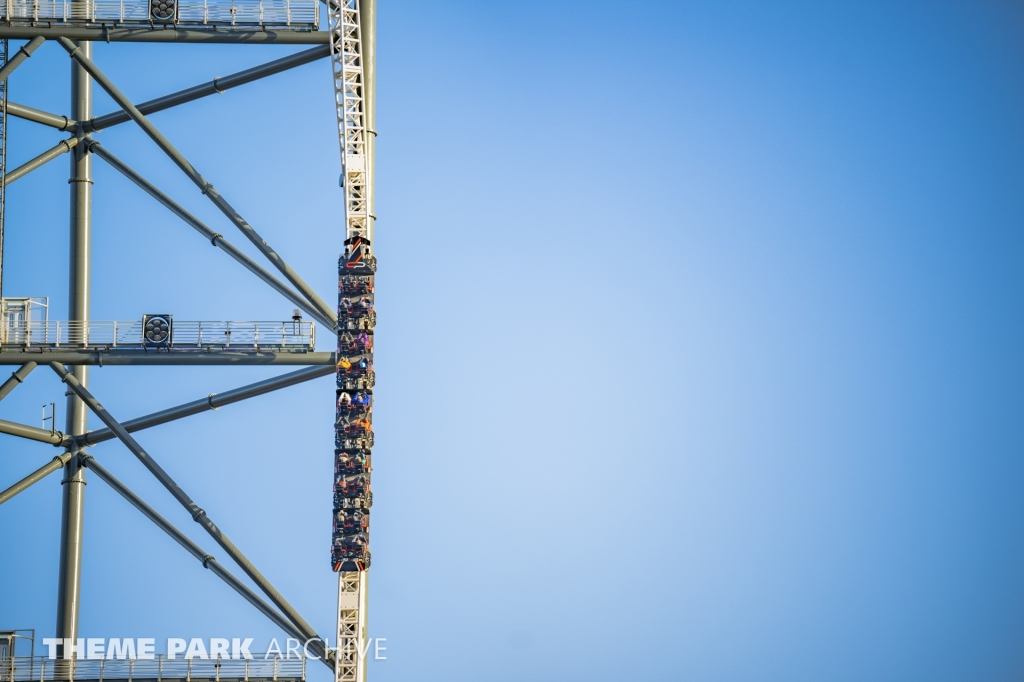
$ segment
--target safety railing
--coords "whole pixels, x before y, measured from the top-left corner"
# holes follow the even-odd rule
[[[312,350],[315,345],[315,324],[308,321],[173,321],[169,343],[150,342],[145,339],[142,321],[97,321],[35,320],[16,325],[0,326],[0,346],[8,348],[29,348],[52,349],[102,346],[110,348],[151,348],[170,347],[176,349],[224,349],[271,348],[301,350]]]
[[[149,0],[4,0],[0,5],[3,20],[9,22],[49,22],[79,24],[151,25],[151,19],[158,24],[221,27],[239,26],[246,27],[286,27],[298,30],[315,30],[319,23],[319,0],[178,0],[172,17],[168,19],[153,19]]]
[[[182,658],[169,659],[162,653],[150,659],[87,659],[69,660],[27,656],[0,659],[0,682],[41,682],[81,680],[133,680],[151,682],[165,680],[181,680],[211,682],[294,682],[306,679],[306,658],[302,656],[285,657],[275,654],[252,653],[252,659],[238,659],[218,658],[214,659]]]

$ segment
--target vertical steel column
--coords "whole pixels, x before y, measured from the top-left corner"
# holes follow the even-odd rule
[[[63,507],[56,629],[56,637],[73,640],[77,639],[79,617],[85,470],[76,456],[66,464],[63,485]],[[89,321],[91,248],[91,191],[92,187],[91,158],[86,144],[80,144],[72,151],[70,187],[69,321]],[[89,120],[92,116],[92,85],[90,76],[77,62],[71,61],[71,115],[76,120]],[[68,391],[66,433],[74,436],[87,432],[87,407],[77,395]],[[75,377],[85,386],[88,382],[88,366],[72,367]],[[69,333],[69,342],[87,343],[84,324],[76,335]],[[79,44],[86,57],[92,57],[91,43],[83,42]]]

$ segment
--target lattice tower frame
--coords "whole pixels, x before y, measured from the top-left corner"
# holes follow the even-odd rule
[[[374,229],[373,200],[373,65],[375,34],[375,0],[328,0],[328,29],[341,153],[345,240],[345,252],[341,258],[348,275],[368,276],[371,283],[376,264],[371,247]],[[299,304],[308,312],[320,302],[277,256],[215,192],[145,118],[139,108],[156,112],[210,94],[197,87],[134,107],[108,81],[103,86],[128,115],[118,121],[119,113],[92,119],[91,102],[78,121],[55,123],[59,117],[21,107],[21,117],[72,132],[74,137],[18,168],[17,178],[77,146],[72,159],[84,159],[93,154],[101,156],[148,193],[202,233],[212,232],[211,243],[232,253],[219,233],[215,234],[107,152],[91,136],[101,128],[132,119],[190,176],[221,210],[272,261],[307,300]],[[91,88],[91,78],[104,78],[100,72],[94,71],[88,42],[100,39],[182,42],[207,42],[211,34],[198,30],[151,26],[147,28],[118,29],[68,26],[0,26],[4,66],[8,38],[44,37],[59,40],[78,64],[82,82]],[[366,675],[368,584],[367,563],[357,571],[339,572],[335,677],[340,682],[365,682]],[[231,555],[284,614],[278,613],[231,578],[218,574],[288,632],[308,636],[312,630],[238,552]],[[83,453],[88,434],[83,426],[52,443],[69,449],[56,465],[50,465],[4,492],[3,502],[63,464],[73,468],[81,478],[92,457]],[[58,634],[74,636],[77,628],[79,570],[67,568],[62,556],[61,580],[73,586],[74,595],[59,597],[73,610],[58,614]],[[6,79],[0,83],[0,237],[2,241],[3,194],[6,175]],[[79,386],[68,394],[84,417],[86,403],[98,415],[103,408],[96,402],[91,404],[84,376],[82,382],[54,367],[68,384]],[[288,65],[269,64],[225,79],[237,78],[230,87],[270,75],[303,62],[296,61]],[[126,434],[115,430],[121,426],[108,415],[109,421],[103,420],[141,460],[149,456]],[[239,34],[244,42],[273,42],[280,36],[258,30]],[[280,291],[288,289],[252,263],[233,255],[237,260]],[[73,264],[83,268],[86,286],[71,285],[86,292],[90,266],[86,256],[73,255]],[[17,354],[0,352],[0,364],[13,364],[21,359]],[[73,229],[79,224],[88,226],[89,214],[87,202],[85,218],[72,216]],[[178,531],[162,520],[150,518],[173,537]],[[91,362],[77,355],[69,362],[84,370]],[[126,357],[122,364],[148,364],[147,360]],[[79,545],[80,527],[68,542]],[[11,434],[41,440],[37,435],[4,431]],[[217,78],[212,82],[212,92],[222,92]],[[211,556],[203,557],[204,568],[213,565]],[[87,314],[71,314],[73,320],[87,319]],[[65,514],[64,525],[78,523]],[[133,504],[145,513],[143,503],[136,499]],[[79,182],[91,185],[91,177],[79,178]],[[67,36],[83,41],[77,48]],[[236,42],[233,37],[210,42]],[[202,510],[192,517],[202,523]],[[288,40],[281,42],[308,43],[315,41]],[[26,375],[35,363],[22,367]],[[132,502],[130,491],[121,494]],[[164,486],[175,487],[168,479]],[[249,74],[262,69],[258,76]],[[293,300],[299,296],[291,290]]]
[[[372,246],[373,239],[372,160],[366,88],[360,5],[359,0],[330,0],[328,15],[332,52],[332,65],[342,170],[341,181],[345,196],[345,218],[346,238],[363,237]]]

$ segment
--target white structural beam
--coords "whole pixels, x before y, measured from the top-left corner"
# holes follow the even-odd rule
[[[342,169],[341,180],[344,196],[345,260],[372,258],[373,223],[372,206],[372,146],[368,141],[369,130],[368,107],[372,95],[368,88],[364,47],[373,40],[374,0],[327,0],[333,78]],[[339,571],[339,588],[337,612],[337,649],[335,671],[335,682],[366,682],[368,593],[368,572],[364,571]],[[370,26],[363,26],[363,19],[371,16]]]
[[[345,216],[346,238],[361,237],[372,243],[373,237],[370,194],[372,190],[369,180],[370,159],[368,155],[365,76],[364,69],[362,32],[360,22],[360,0],[330,0],[329,15],[332,54],[332,64],[342,168],[342,181],[345,197]]]
[[[337,682],[365,682],[366,678],[365,662],[368,651],[366,631],[368,592],[368,570],[357,572],[340,572],[337,614],[337,628],[336,639],[337,645],[335,674]]]

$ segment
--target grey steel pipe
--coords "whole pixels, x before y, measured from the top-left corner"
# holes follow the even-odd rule
[[[27,378],[28,374],[37,366],[37,362],[27,362],[12,374],[0,387],[0,401],[10,393]]]
[[[19,493],[56,471],[63,468],[73,455],[69,453],[65,453],[56,457],[45,465],[0,493],[0,504],[2,504],[15,496]]]
[[[224,392],[134,419],[121,423],[125,430],[130,433],[149,428],[197,414],[290,386],[334,373],[334,367],[326,366],[300,370]],[[109,429],[99,429],[85,434],[78,439],[80,446],[93,445],[115,438],[115,434]]]
[[[228,351],[194,352],[165,352],[88,350],[63,350],[53,352],[6,351],[0,352],[0,365],[19,365],[30,361],[51,362],[74,365],[123,366],[149,366],[274,365],[310,366],[335,365],[335,353],[325,352],[266,352],[252,353]]]
[[[100,157],[201,234],[281,294],[290,301],[329,329],[334,330],[338,326],[336,313],[327,319],[305,299],[277,279],[220,235],[207,226],[111,153],[98,142],[90,140],[87,144],[90,151]]]
[[[14,56],[10,58],[4,66],[0,70],[0,82],[7,80],[10,74],[34,52],[47,39],[42,36],[36,36],[20,48]]]
[[[71,440],[64,434],[59,431],[51,431],[5,420],[0,420],[0,433],[11,435],[52,445],[58,446],[70,444]]]
[[[75,456],[66,463],[63,481],[60,551],[55,635],[65,641],[77,639],[80,607],[84,515],[85,471]],[[71,154],[68,184],[70,191],[68,321],[87,322],[90,318],[92,185],[91,158],[80,145]],[[73,61],[70,71],[70,113],[76,120],[87,120],[92,117],[92,80],[85,69]],[[73,393],[67,396],[66,432],[74,437],[88,431],[88,411],[82,401]],[[88,366],[73,366],[72,371],[76,381],[84,386],[88,384]],[[77,50],[87,57],[92,55],[92,43],[83,43]],[[78,454],[77,446],[71,445],[71,454]],[[81,0],[75,0],[74,6],[87,5]]]
[[[227,76],[215,78],[210,82],[190,88],[139,104],[136,108],[143,114],[147,115],[208,96],[222,93],[229,89],[330,56],[330,48],[325,44]],[[114,126],[131,120],[130,116],[123,110],[98,117],[83,123],[83,129],[87,131],[96,131]]]
[[[51,362],[50,365],[66,384],[143,464],[191,515],[194,520],[202,526],[298,629],[306,640],[320,638],[311,627],[214,523],[208,516],[176,483],[124,428],[61,363]]]
[[[249,240],[271,261],[293,286],[315,306],[324,317],[330,318],[332,311],[271,247],[258,234],[173,146],[156,128],[113,84],[80,48],[66,38],[61,37],[57,40],[68,51],[69,55],[89,73],[112,98],[175,163]]]
[[[202,563],[203,567],[209,569],[282,629],[291,637],[301,639],[301,635],[290,622],[257,595],[178,529],[157,512],[105,469],[90,456],[83,458],[85,466],[131,504],[192,555]]]
[[[7,173],[4,179],[5,184],[9,184],[17,180],[32,171],[50,161],[70,151],[79,144],[80,138],[76,137],[72,137],[65,140],[60,141],[57,145],[22,165]]]
[[[58,115],[36,109],[12,102],[8,101],[5,106],[3,102],[0,102],[0,110],[5,108],[9,115],[56,128],[63,131],[68,131],[74,129],[78,122],[63,115]]]
[[[280,44],[303,45],[326,44],[330,43],[330,34],[325,31],[260,30],[256,31],[129,28],[90,28],[23,26],[0,26],[0,39],[22,39],[36,37],[55,39],[62,37],[76,41],[135,42],[151,42],[193,44],[231,43],[236,44]]]

